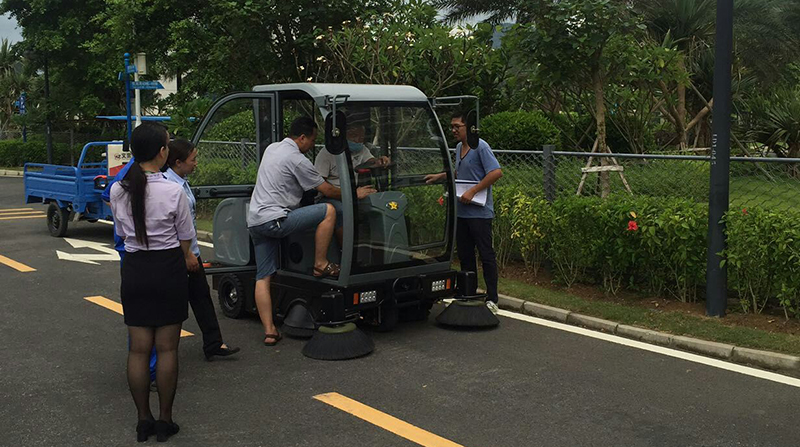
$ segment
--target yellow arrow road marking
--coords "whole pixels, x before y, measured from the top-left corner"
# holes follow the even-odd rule
[[[124,315],[122,305],[119,303],[106,298],[102,296],[92,296],[86,297],[84,299],[119,314],[120,315]],[[195,335],[190,332],[181,329],[181,337],[187,337]]]
[[[34,272],[37,270],[26,265],[13,260],[4,256],[0,255],[0,263],[8,266],[20,272],[26,273],[29,272]]]
[[[34,209],[32,208],[17,208],[13,209],[0,209],[0,213],[10,212],[23,211],[31,211]]]
[[[415,443],[425,447],[463,447],[463,446],[419,428],[394,417],[337,393],[328,393],[315,396],[313,398],[341,410],[388,431]]]
[[[22,216],[14,217],[0,217],[0,220],[13,220],[19,219],[40,218],[44,218],[47,216],[43,214],[41,215]]]

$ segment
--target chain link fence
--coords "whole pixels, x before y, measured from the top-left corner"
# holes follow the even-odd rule
[[[504,176],[499,184],[515,187],[532,195],[544,197],[551,201],[572,195],[592,196],[619,193],[627,193],[637,196],[690,199],[697,202],[708,202],[710,174],[710,157],[682,155],[602,154],[584,152],[538,151],[513,151],[495,150],[495,154],[503,169]],[[748,207],[759,206],[782,210],[791,209],[800,209],[800,159],[756,157],[732,157],[730,167],[730,202],[732,207]]]
[[[622,193],[660,198],[683,198],[703,203],[709,200],[710,157],[698,155],[634,154],[602,154],[585,152],[545,151],[517,151],[495,150],[495,154],[503,170],[504,176],[498,185],[509,187],[551,200],[577,195],[589,196]],[[800,209],[800,159],[760,157],[732,157],[730,167],[730,206],[743,208],[758,206],[779,210]],[[255,175],[259,158],[257,144],[246,140],[238,142],[200,140],[199,166],[224,165],[227,169],[248,171]],[[439,160],[438,149],[400,147],[397,152],[397,164],[405,167],[403,172],[427,173]],[[318,145],[307,154],[312,163],[322,146]],[[454,162],[455,152],[451,151]]]

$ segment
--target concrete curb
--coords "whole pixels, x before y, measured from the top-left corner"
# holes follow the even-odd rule
[[[211,232],[209,232],[201,230],[197,230],[197,237],[199,241],[205,241],[203,242],[213,243],[213,236]]]
[[[800,357],[753,349],[670,334],[616,323],[611,321],[579,314],[566,310],[519,299],[505,295],[499,294],[498,306],[503,309],[572,325],[585,327],[589,329],[605,332],[647,343],[678,349],[737,363],[760,367],[765,369],[800,375]]]
[[[23,171],[10,170],[6,170],[0,169],[0,176],[17,177],[22,177],[23,175]]]

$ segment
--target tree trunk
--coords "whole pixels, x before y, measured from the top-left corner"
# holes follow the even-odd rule
[[[605,111],[603,82],[599,60],[599,51],[595,56],[595,60],[592,69],[592,77],[595,100],[595,109],[596,126],[598,145],[597,153],[604,153],[609,152],[606,142],[606,130]],[[609,172],[599,172],[600,188],[601,197],[606,198],[610,193]],[[604,166],[608,164],[608,159],[605,157],[600,157],[601,165]]]
[[[676,129],[680,150],[686,150],[688,142],[687,139],[686,116],[686,86],[679,82],[677,88],[678,101],[676,117]],[[679,69],[682,73],[686,72],[685,62],[682,58],[678,58],[678,65]]]
[[[792,142],[794,143],[789,143],[788,158],[797,158],[800,154],[800,142]],[[790,175],[794,178],[800,178],[800,170],[795,162],[790,165]]]

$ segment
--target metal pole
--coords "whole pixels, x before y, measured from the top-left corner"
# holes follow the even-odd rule
[[[543,172],[545,197],[548,202],[553,203],[556,197],[555,159],[554,161],[553,151],[555,150],[555,145],[543,145]]]
[[[729,181],[732,96],[731,74],[732,69],[733,17],[733,0],[717,0],[715,66],[713,92],[715,100],[713,115],[709,204],[708,255],[707,266],[707,290],[706,311],[708,316],[725,317],[727,302],[727,270],[721,265],[722,257],[718,254],[726,248],[725,226],[721,221],[729,206]]]
[[[130,54],[125,52],[124,57],[124,75],[126,100],[127,120],[126,118],[127,128],[127,139],[128,145],[130,145],[132,133],[131,110],[130,80],[130,76],[128,72],[129,68],[129,64]]]
[[[135,127],[138,127],[141,123],[141,100],[140,89],[135,89],[135,117],[136,115],[135,123]],[[134,74],[134,81],[139,81],[139,76],[138,72]]]
[[[22,105],[21,114],[24,115],[26,114],[26,99],[27,95],[24,91],[21,93],[21,97]],[[26,124],[23,124],[22,131],[23,142],[27,144],[27,128]]]
[[[44,83],[45,107],[46,129],[46,141],[47,163],[52,165],[53,161],[52,135],[51,126],[49,96],[50,92],[49,77],[49,70],[47,56],[44,59]]]

